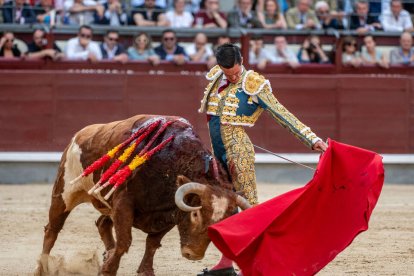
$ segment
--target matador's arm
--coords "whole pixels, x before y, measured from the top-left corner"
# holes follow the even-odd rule
[[[311,131],[311,129],[304,124],[285,108],[274,96],[268,83],[267,83],[256,96],[257,96],[258,102],[261,107],[269,112],[274,119],[281,125],[288,130],[306,145],[310,148],[318,141],[321,140],[316,134]]]

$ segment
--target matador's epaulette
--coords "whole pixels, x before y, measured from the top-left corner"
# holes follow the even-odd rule
[[[245,75],[242,82],[242,88],[246,94],[251,95],[251,96],[256,95],[260,92],[261,92],[263,88],[267,85],[271,93],[272,91],[271,86],[269,80],[265,79],[263,76],[252,70],[249,70]]]
[[[222,71],[219,65],[217,65],[210,69],[211,70],[207,73],[206,78],[206,79],[210,81],[214,79],[220,74],[221,74]]]

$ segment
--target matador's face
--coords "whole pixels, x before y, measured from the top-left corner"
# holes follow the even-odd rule
[[[220,66],[224,74],[229,81],[229,82],[234,84],[238,82],[240,79],[241,78],[243,69],[242,64],[236,64],[231,68],[225,68]]]

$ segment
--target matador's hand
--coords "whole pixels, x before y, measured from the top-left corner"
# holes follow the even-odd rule
[[[325,152],[328,147],[328,145],[324,142],[321,140],[319,141],[318,141],[314,144],[312,148],[313,150],[317,150],[323,152]]]

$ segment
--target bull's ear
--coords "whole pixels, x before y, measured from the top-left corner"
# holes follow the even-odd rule
[[[191,180],[185,176],[183,175],[178,175],[176,181],[176,186],[179,187],[187,183],[191,182]]]

